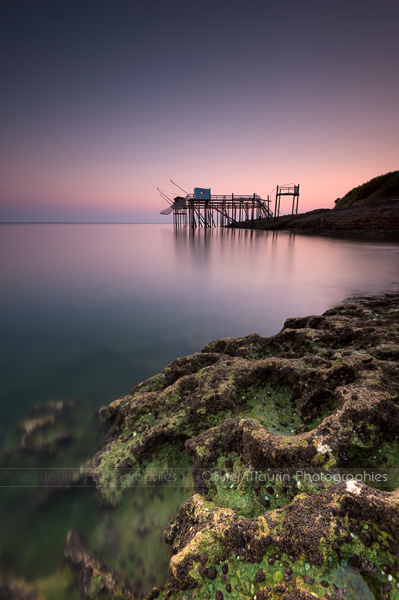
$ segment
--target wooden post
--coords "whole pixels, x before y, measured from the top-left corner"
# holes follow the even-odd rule
[[[279,195],[279,187],[277,184],[276,191],[275,206],[274,215],[274,219],[277,219],[279,215],[279,210],[277,213],[277,207]]]

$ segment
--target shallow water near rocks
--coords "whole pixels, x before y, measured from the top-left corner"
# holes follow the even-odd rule
[[[349,565],[345,565],[338,568],[332,573],[330,581],[334,582],[337,587],[344,591],[344,597],[348,600],[356,600],[360,598],[363,600],[382,600],[382,596],[380,592],[381,586],[377,579],[369,573],[368,576],[364,576],[356,569]],[[376,595],[374,592],[376,587]]]

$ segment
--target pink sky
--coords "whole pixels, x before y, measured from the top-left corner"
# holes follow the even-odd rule
[[[336,198],[373,177],[399,168],[399,85],[396,73],[399,45],[396,29],[399,7],[395,1],[337,2],[289,2],[282,7],[262,0],[206,2],[188,7],[182,0],[97,3],[94,20],[89,3],[50,3],[43,0],[33,3],[2,3],[3,73],[6,91],[2,100],[0,154],[0,221],[90,221],[169,222],[158,213],[165,206],[155,187],[173,196],[177,191],[170,182],[171,178],[190,192],[194,186],[211,187],[214,194],[270,194],[277,184],[300,183],[300,211],[333,206]],[[281,212],[290,211],[289,200]],[[20,18],[21,5],[26,18]]]

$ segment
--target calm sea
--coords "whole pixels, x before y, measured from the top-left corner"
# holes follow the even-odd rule
[[[287,317],[320,313],[351,295],[377,293],[399,289],[399,245],[361,243],[285,233],[238,230],[176,230],[170,225],[1,225],[0,229],[1,335],[0,442],[13,454],[13,442],[10,436],[33,405],[56,399],[75,399],[79,404],[82,422],[90,420],[97,409],[129,391],[133,385],[163,369],[174,358],[198,351],[210,340],[225,336],[243,336],[255,331],[266,337],[279,331]],[[12,507],[19,507],[16,493],[3,501],[3,537],[0,548],[0,568],[22,575],[49,571],[59,559],[67,529],[86,519],[92,508],[82,508],[82,496],[72,514],[70,498],[45,511],[46,533],[40,533],[34,528],[30,538],[25,529],[33,513],[28,510],[25,524]],[[100,442],[87,436],[87,454]],[[25,540],[25,550],[16,550],[20,538]],[[65,523],[61,525],[59,517],[61,509]],[[32,552],[33,535],[36,552]]]
[[[159,371],[174,358],[198,351],[209,341],[224,336],[243,336],[253,332],[268,336],[280,331],[287,317],[319,313],[353,294],[377,293],[397,288],[399,280],[399,245],[359,243],[285,233],[216,230],[191,232],[186,229],[175,230],[169,225],[2,225],[0,229],[1,331],[2,347],[1,426],[3,430],[20,418],[31,404],[51,399],[74,398],[93,410],[127,392],[133,385]]]

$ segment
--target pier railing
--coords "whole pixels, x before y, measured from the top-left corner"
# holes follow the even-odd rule
[[[174,204],[170,206],[173,210],[173,219],[175,225],[189,225],[193,228],[200,227],[210,228],[220,226],[227,226],[236,223],[246,221],[250,221],[261,218],[271,218],[272,214],[269,208],[270,199],[264,200],[257,194],[247,195],[242,195],[236,194],[200,196],[194,193],[186,195],[184,198],[180,197],[176,198]],[[167,214],[165,210],[163,214]]]
[[[219,200],[223,201],[224,200],[228,201],[253,200],[257,200],[270,203],[272,201],[268,199],[266,200],[262,199],[259,195],[255,194],[249,195],[231,194],[227,195],[212,195],[208,198],[200,197],[193,194],[189,194],[184,198],[187,200],[208,201]]]

